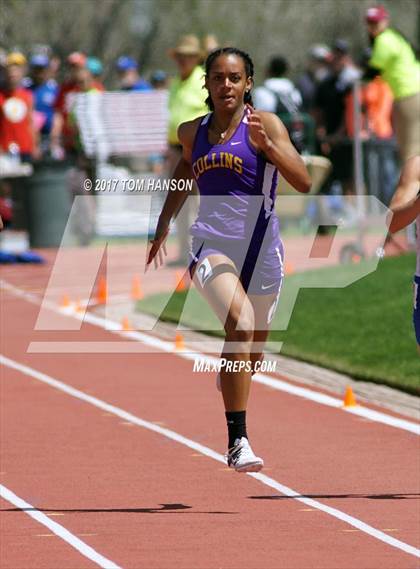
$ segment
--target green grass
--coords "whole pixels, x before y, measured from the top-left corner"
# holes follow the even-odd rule
[[[284,342],[280,353],[351,375],[355,378],[387,384],[418,395],[420,391],[420,358],[417,352],[412,322],[412,280],[415,264],[415,256],[410,254],[398,257],[384,259],[373,273],[344,288],[305,288],[300,290],[287,329],[287,308],[298,286],[315,287],[325,280],[337,284],[345,282],[354,270],[354,266],[335,267],[291,275],[286,278],[281,297],[281,301],[272,325],[270,340]],[[138,302],[138,310],[152,314],[161,314],[161,320],[181,322],[198,330],[217,335],[223,334],[218,320],[194,288],[188,293],[176,293],[170,298],[166,295],[154,295]]]

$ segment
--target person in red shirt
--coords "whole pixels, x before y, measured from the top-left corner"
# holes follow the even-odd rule
[[[12,53],[7,57],[6,66],[6,80],[5,85],[0,91],[0,148],[2,152],[9,153],[15,153],[23,161],[29,161],[33,158],[37,158],[39,153],[38,143],[36,131],[33,120],[33,97],[31,92],[20,86],[25,72],[26,58],[21,53]]]
[[[5,83],[0,90],[0,152],[14,155],[19,162],[29,162],[40,157],[38,138],[33,119],[33,98],[32,93],[21,86],[26,68],[26,59],[23,54],[16,52],[8,55],[6,60]],[[2,180],[0,186],[0,196],[2,200],[2,216],[7,224],[11,223],[13,228],[17,230],[28,229],[28,214],[26,202],[27,187],[22,177],[17,177],[10,180]],[[11,199],[12,204],[10,209],[7,202]]]
[[[74,154],[76,147],[77,133],[75,127],[70,118],[70,112],[74,95],[85,90],[84,83],[86,75],[87,63],[87,59],[86,55],[80,52],[73,52],[67,58],[69,73],[68,79],[61,85],[55,104],[55,111],[51,136],[51,151],[54,156],[59,157],[63,154],[62,146],[68,154]],[[104,91],[104,87],[100,82],[93,80],[92,87],[100,91]]]

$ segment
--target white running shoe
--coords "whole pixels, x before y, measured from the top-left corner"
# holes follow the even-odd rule
[[[248,440],[244,436],[240,439],[236,439],[233,447],[229,449],[225,456],[227,463],[230,468],[234,468],[236,472],[258,472],[263,468],[264,462],[262,458],[256,456],[252,450]]]

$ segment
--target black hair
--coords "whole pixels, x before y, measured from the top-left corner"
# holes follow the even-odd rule
[[[239,57],[243,60],[247,79],[249,76],[253,81],[254,73],[254,64],[249,54],[237,48],[231,47],[226,47],[222,48],[219,48],[211,52],[208,56],[205,62],[205,70],[206,76],[208,79],[214,61],[220,56],[225,55],[235,55]],[[252,97],[250,92],[246,91],[244,95],[244,102],[253,105]],[[210,110],[214,111],[214,104],[209,93],[206,102]]]
[[[280,77],[284,76],[287,72],[289,68],[288,61],[284,57],[280,56],[273,56],[270,60],[267,71],[270,77]]]

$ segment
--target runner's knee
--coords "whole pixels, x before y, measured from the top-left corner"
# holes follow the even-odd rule
[[[251,343],[253,339],[253,332],[255,324],[252,307],[244,308],[239,312],[235,311],[229,315],[225,327],[227,335],[227,339],[234,342],[245,343]]]

